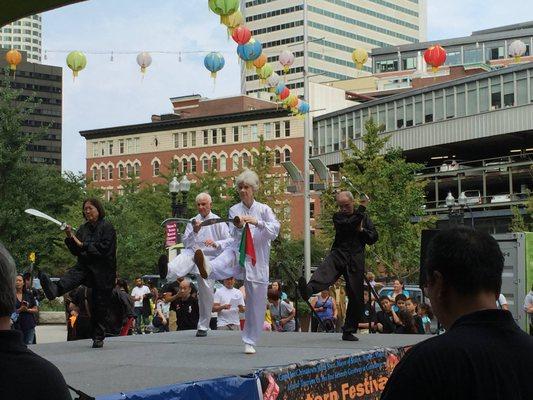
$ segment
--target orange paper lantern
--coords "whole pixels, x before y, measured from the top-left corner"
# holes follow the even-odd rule
[[[9,51],[8,51],[5,56],[6,60],[9,65],[11,70],[15,71],[17,67],[17,65],[21,63],[22,58],[21,53],[17,50],[13,49]]]

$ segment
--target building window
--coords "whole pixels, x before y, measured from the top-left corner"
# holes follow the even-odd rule
[[[256,124],[250,126],[251,137],[251,141],[255,142],[256,141],[258,140],[258,125]]]
[[[188,137],[187,132],[183,132],[182,135],[182,145],[185,149],[188,145]]]
[[[92,170],[92,179],[93,181],[97,181],[98,179],[98,169],[95,167],[93,167]]]
[[[500,46],[496,47],[486,48],[486,59],[489,60],[493,60],[502,59],[505,57],[504,52],[504,48],[503,46]]]
[[[98,157],[99,153],[98,142],[93,142],[93,157]]]
[[[101,154],[103,156],[107,155],[106,154],[106,144],[105,142],[101,142],[100,144]]]
[[[238,126],[234,126],[233,129],[233,141],[236,142],[234,143],[239,142],[239,128]]]
[[[187,173],[188,171],[188,163],[187,159],[183,159],[182,162],[182,171],[183,173]]]
[[[217,144],[218,138],[218,129],[213,129],[212,132],[212,144]]]
[[[250,157],[248,153],[243,153],[242,157],[243,165],[244,168],[248,168],[250,165]]]
[[[498,78],[491,79],[491,110],[500,109],[502,105],[501,96],[501,88],[500,77],[496,77]]]
[[[221,143],[226,143],[226,128],[221,128]]]
[[[402,59],[402,70],[416,69],[417,65],[417,57],[407,57],[409,58]]]
[[[203,143],[204,145],[208,145],[209,141],[209,131],[207,130],[203,130]]]
[[[274,156],[275,165],[280,165],[281,161],[281,152],[279,150],[275,150],[275,158]]]
[[[134,138],[134,144],[135,152],[138,153],[140,152],[140,139],[138,138]]]
[[[101,180],[105,180],[107,179],[106,168],[107,167],[101,166],[100,169],[100,174]]]
[[[267,140],[271,139],[271,134],[272,136],[271,130],[272,126],[271,123],[267,123],[265,124],[264,125],[264,136],[265,140]]]
[[[124,140],[122,139],[120,139],[119,142],[119,152],[120,154],[124,154],[125,146]]]
[[[191,172],[193,172],[193,173],[197,171],[196,160],[196,158],[191,158]]]
[[[247,142],[248,140],[248,126],[242,126],[242,142]]]
[[[108,153],[109,155],[113,155],[113,141],[108,141]]]
[[[203,172],[207,172],[209,169],[209,161],[207,157],[203,157],[205,158],[202,158],[202,170]]]
[[[393,60],[389,60],[377,61],[376,64],[376,72],[398,71],[398,61],[399,60],[395,59]]]
[[[159,176],[160,174],[160,163],[158,161],[154,161],[153,166],[153,176]]]
[[[130,163],[126,164],[126,168],[127,178],[130,178],[133,174],[133,167]]]
[[[132,153],[133,151],[133,143],[132,139],[127,139],[126,142],[126,148],[127,153]]]
[[[220,171],[222,172],[226,171],[227,165],[226,166],[227,159],[226,161],[226,156],[222,155],[221,154],[220,161]]]
[[[217,170],[217,160],[216,156],[212,156],[211,159],[211,169],[216,170]]]
[[[179,148],[180,139],[180,135],[179,133],[175,133],[173,134],[174,138],[174,146],[175,148]]]
[[[281,136],[281,124],[280,122],[276,122],[275,125],[275,138],[280,138]]]
[[[113,167],[114,166],[110,165],[108,167],[108,179],[111,180],[113,179]]]
[[[124,177],[125,170],[124,165],[120,164],[118,166],[118,175],[119,179],[123,179]]]
[[[285,122],[285,137],[289,137],[290,135],[290,121],[288,120],[286,121]]]
[[[134,173],[136,177],[139,177],[140,175],[140,165],[137,161],[134,165]]]
[[[235,171],[239,169],[239,156],[236,154],[235,153],[232,157],[232,171],[233,169]]]
[[[291,161],[291,154],[289,149],[285,149],[284,152],[284,161],[286,162]]]

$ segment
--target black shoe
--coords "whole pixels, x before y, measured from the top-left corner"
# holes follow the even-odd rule
[[[356,336],[349,332],[344,332],[342,336],[342,340],[347,341],[357,341],[359,340]]]
[[[207,331],[205,330],[197,330],[196,335],[196,337],[206,337],[207,335]]]
[[[54,300],[58,296],[58,292],[57,285],[53,282],[51,280],[47,274],[41,271],[40,271],[38,275],[41,285],[46,297],[50,300]]]
[[[95,339],[93,341],[92,348],[102,348],[104,343],[103,340],[99,340]]]
[[[309,290],[307,284],[305,277],[301,276],[298,280],[298,287],[300,295],[304,300],[308,300],[312,295]]]
[[[158,262],[158,272],[161,279],[165,279],[168,273],[168,257],[165,253],[159,257]]]

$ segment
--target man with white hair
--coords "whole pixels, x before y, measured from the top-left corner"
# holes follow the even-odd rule
[[[201,249],[196,251],[194,259],[200,271],[204,270],[211,278],[220,280],[232,277],[243,279],[246,295],[245,325],[242,335],[246,354],[254,354],[256,345],[263,328],[269,277],[269,266],[270,244],[279,234],[280,224],[270,207],[255,200],[254,193],[259,189],[259,179],[256,173],[247,169],[236,178],[236,184],[241,202],[231,207],[229,211],[229,218],[239,218],[230,229],[234,242],[219,256],[210,260]],[[246,225],[248,225],[252,240],[255,258],[250,257],[248,252],[240,252],[241,237],[247,233]]]
[[[14,260],[4,246],[0,243],[0,367],[2,371],[0,378],[0,393],[2,399],[17,399],[26,400],[47,399],[70,400],[71,397],[64,378],[59,370],[53,364],[29,350],[23,341],[22,332],[11,329],[11,316],[15,309],[16,298],[15,287],[16,270]]]
[[[227,224],[220,223],[202,227],[201,223],[208,219],[220,218],[211,211],[212,203],[212,197],[207,193],[204,192],[197,195],[196,200],[197,211],[199,212],[186,227],[182,239],[185,249],[167,265],[169,271],[162,271],[160,276],[171,282],[190,273],[198,275],[199,313],[199,318],[196,336],[201,337],[205,337],[209,328],[214,298],[214,280],[208,279],[208,275],[203,271],[199,271],[193,260],[194,250],[201,249],[206,258],[213,258],[219,255],[232,241]]]

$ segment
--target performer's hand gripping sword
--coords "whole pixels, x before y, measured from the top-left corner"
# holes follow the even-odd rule
[[[41,218],[45,219],[59,226],[61,230],[65,230],[67,226],[67,222],[61,222],[38,210],[34,209],[27,209],[24,211],[28,214]]]
[[[361,200],[365,201],[370,200],[368,196],[364,193],[359,191],[346,176],[342,176],[341,179],[353,190],[359,195],[360,199]]]

